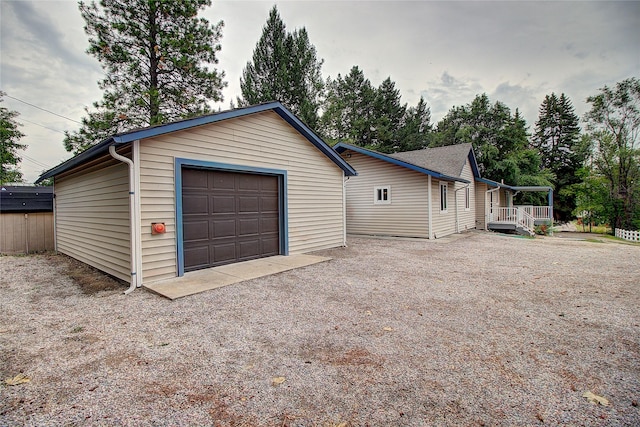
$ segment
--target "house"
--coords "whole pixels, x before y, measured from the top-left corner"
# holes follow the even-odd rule
[[[513,196],[519,191],[546,191],[549,187],[516,187],[481,178],[471,143],[389,154],[385,154],[341,142],[333,148],[359,172],[357,176],[349,177],[346,184],[347,202],[347,233],[354,234],[418,237],[433,239],[470,229],[512,230],[533,233],[535,221],[522,224],[523,219],[529,220],[524,208],[534,211],[534,207],[515,207],[512,203]],[[551,207],[535,211],[549,218]]]
[[[357,175],[352,167],[279,102],[271,102],[114,135],[42,175],[39,180],[54,177],[55,201],[56,250],[86,263],[131,284],[130,291],[137,286],[183,275],[189,271],[273,255],[288,255],[346,245],[344,190],[345,177]]]
[[[384,154],[345,143],[339,143],[333,148],[358,171],[358,175],[349,178],[346,184],[347,194],[347,233],[358,234],[437,238],[476,227],[476,180],[479,174],[471,143],[391,154]]]
[[[533,234],[536,226],[544,225],[549,227],[553,225],[553,188],[548,186],[513,186],[479,177],[476,181],[478,193],[484,193],[485,197],[477,197],[477,212],[484,212],[484,216],[478,216],[477,223],[477,228],[496,231],[514,231],[526,234]],[[516,195],[522,192],[546,192],[548,202],[547,206],[514,205],[513,200]]]
[[[53,188],[44,186],[18,185],[1,185],[0,190],[0,253],[9,254],[39,252],[54,249],[53,226]]]

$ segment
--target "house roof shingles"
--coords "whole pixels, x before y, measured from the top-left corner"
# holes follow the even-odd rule
[[[439,147],[422,149],[418,150],[389,154],[390,157],[428,169],[437,171],[450,176],[460,177],[472,146],[473,145],[468,143]]]

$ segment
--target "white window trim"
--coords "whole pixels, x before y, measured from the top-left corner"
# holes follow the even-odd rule
[[[375,205],[387,205],[391,204],[391,190],[390,186],[375,186],[374,189],[373,199]],[[380,191],[384,192],[386,189],[387,199],[385,200],[378,199],[378,192]]]
[[[448,211],[448,183],[444,182],[440,182],[439,184],[440,206],[440,213],[447,213]],[[444,189],[444,201],[443,198],[443,187]],[[444,210],[443,207],[443,200],[444,202]]]
[[[470,211],[471,202],[470,197],[470,187],[468,186],[466,187],[465,188],[465,211]]]

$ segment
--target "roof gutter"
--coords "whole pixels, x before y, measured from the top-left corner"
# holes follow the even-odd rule
[[[109,145],[109,153],[114,159],[128,164],[129,174],[129,190],[130,234],[130,250],[131,274],[130,287],[123,293],[127,295],[141,285],[141,277],[138,273],[138,256],[141,247],[138,216],[139,209],[138,200],[136,196],[136,191],[138,187],[136,177],[137,177],[135,164],[132,160],[117,153],[115,144]],[[135,160],[139,145],[139,141],[134,141],[133,154]]]

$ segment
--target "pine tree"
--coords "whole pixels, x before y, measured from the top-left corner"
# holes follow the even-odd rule
[[[371,142],[372,148],[378,151],[386,153],[391,153],[399,150],[400,143],[401,131],[407,108],[406,104],[402,105],[400,91],[395,87],[395,83],[388,76],[377,89],[374,104],[374,115],[375,119],[372,124],[373,130],[373,139]]]
[[[249,61],[243,71],[240,81],[242,97],[238,99],[238,105],[243,106],[278,100],[284,104],[306,124],[314,130],[318,124],[318,111],[322,101],[324,86],[321,71],[323,60],[318,60],[315,47],[311,44],[306,29],[302,28],[288,33],[275,5],[271,10],[261,36],[253,52],[252,61]]]
[[[98,5],[93,1],[89,4],[79,2],[80,11],[86,23],[85,31],[89,37],[89,54],[98,58],[107,76],[98,84],[104,92],[102,100],[93,104],[94,111],[88,110],[80,131],[65,134],[65,148],[69,151],[79,152],[113,134],[134,128],[155,125],[210,112],[209,101],[221,101],[224,73],[212,67],[218,62],[216,54],[221,48],[219,43],[223,22],[211,26],[206,19],[197,17],[200,11],[211,4],[211,0],[168,1],[158,0],[101,0]]]
[[[430,140],[432,128],[431,121],[431,114],[430,109],[427,105],[423,97],[421,97],[416,107],[411,107],[407,109],[403,123],[399,133],[397,152],[416,150],[428,147]]]
[[[542,168],[555,175],[553,182],[556,195],[554,202],[554,214],[559,221],[567,221],[572,217],[576,207],[576,200],[571,187],[581,181],[577,173],[584,163],[586,151],[581,143],[580,135],[579,118],[575,113],[572,103],[564,93],[558,98],[555,93],[547,95],[540,106],[539,115],[532,141],[532,146],[539,151],[542,159]]]
[[[321,127],[323,135],[332,143],[340,141],[362,146],[371,146],[373,140],[374,118],[374,105],[376,97],[376,91],[369,80],[365,78],[363,71],[357,66],[353,66],[348,74],[344,78],[339,74],[335,80],[329,80],[327,87],[327,95],[321,120]]]
[[[11,111],[4,107],[0,107],[0,184],[11,182],[22,182],[22,173],[18,170],[17,166],[21,160],[17,151],[26,149],[26,145],[18,143],[20,139],[25,136],[18,128],[21,124],[14,119],[20,114],[15,111]],[[3,102],[4,92],[0,92],[0,102]]]

